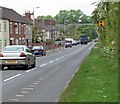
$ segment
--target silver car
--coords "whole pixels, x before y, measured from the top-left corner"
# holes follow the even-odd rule
[[[28,47],[23,45],[9,45],[11,46],[7,46],[2,50],[4,51],[0,52],[0,68],[4,69],[4,67],[6,67],[10,68],[14,66],[23,66],[25,70],[29,69],[30,67],[34,68],[35,67],[36,59],[34,55],[33,55]]]

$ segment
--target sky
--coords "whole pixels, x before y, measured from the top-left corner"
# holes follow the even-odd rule
[[[35,17],[39,16],[44,15],[44,16],[49,15],[54,16],[59,13],[60,10],[69,10],[73,9],[76,10],[80,9],[83,13],[90,16],[92,12],[96,7],[95,5],[90,5],[94,2],[99,1],[97,0],[0,0],[0,6],[1,6],[14,9],[17,12],[22,15],[26,12],[24,11],[28,11],[33,12],[34,9]],[[40,8],[35,8],[38,7]]]

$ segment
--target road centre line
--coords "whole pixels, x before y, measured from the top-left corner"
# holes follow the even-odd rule
[[[64,56],[60,57],[62,58],[66,57]]]
[[[60,58],[57,58],[56,61],[60,60]]]
[[[55,61],[51,61],[48,63],[53,63]]]
[[[30,70],[25,71],[28,72],[35,70],[37,68],[34,68]]]
[[[18,74],[16,75],[11,77],[4,80],[4,82],[8,81],[21,75],[22,74]]]
[[[21,91],[22,95],[23,94],[29,93],[26,91]]]
[[[40,67],[47,65],[47,63],[43,63],[45,64],[40,65]]]

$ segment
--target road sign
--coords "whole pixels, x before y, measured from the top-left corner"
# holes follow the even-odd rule
[[[100,20],[99,22],[99,26],[105,27],[104,26],[104,20]]]

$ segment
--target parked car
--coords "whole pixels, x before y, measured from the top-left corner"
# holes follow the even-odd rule
[[[66,42],[65,44],[65,48],[72,47],[72,43],[70,42]]]
[[[6,67],[10,68],[16,66],[24,66],[24,69],[29,69],[30,67],[34,68],[36,63],[36,59],[34,55],[33,55],[28,47],[23,45],[9,45],[11,46],[6,46],[2,51],[0,54],[0,65],[2,68],[3,70],[5,66]]]
[[[38,56],[43,55],[41,56],[46,55],[46,51],[44,47],[42,46],[33,46],[32,49],[32,54],[36,55],[34,56],[40,55]]]

